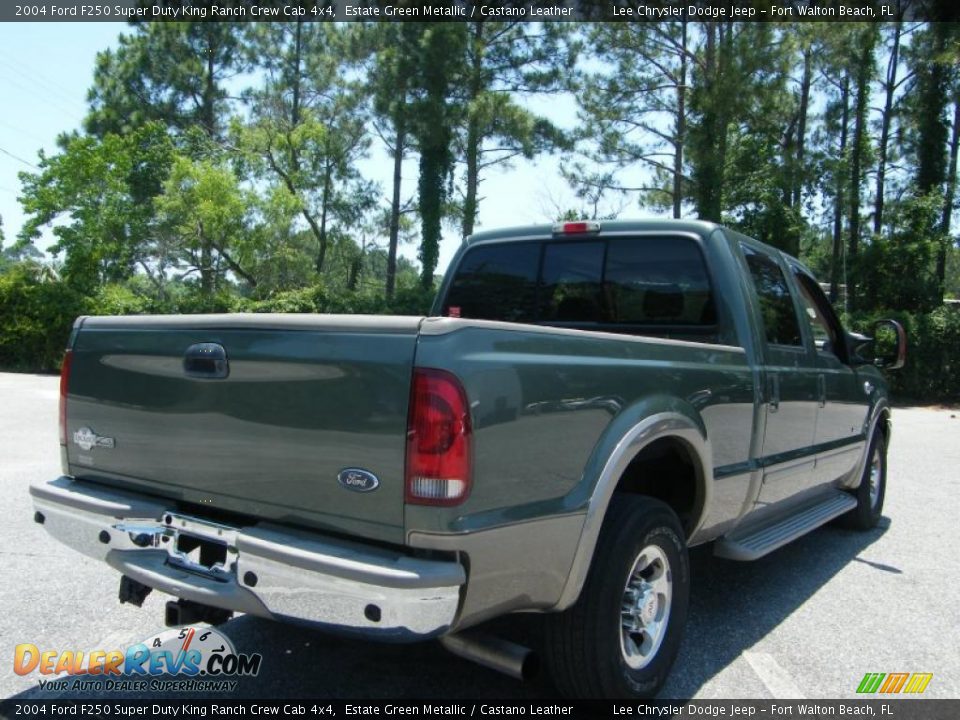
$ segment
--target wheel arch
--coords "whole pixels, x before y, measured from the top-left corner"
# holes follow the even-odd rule
[[[864,443],[862,453],[857,463],[840,486],[850,490],[856,489],[860,485],[867,462],[873,436],[878,429],[884,434],[885,447],[888,448],[892,433],[891,410],[888,402],[885,397],[881,397],[872,408],[864,423]]]
[[[614,494],[619,490],[639,495],[647,495],[647,485],[630,472],[637,461],[641,462],[653,452],[668,448],[671,453],[682,453],[683,462],[689,463],[690,473],[682,482],[692,482],[692,494],[688,516],[683,523],[687,538],[693,537],[704,521],[710,504],[712,491],[712,456],[706,429],[698,413],[691,406],[672,398],[652,402],[658,411],[643,416],[623,432],[617,433],[615,442],[598,444],[598,451],[603,454],[598,471],[593,474],[595,481],[591,483],[583,529],[563,592],[553,610],[563,610],[576,603],[585,582],[601,530]]]

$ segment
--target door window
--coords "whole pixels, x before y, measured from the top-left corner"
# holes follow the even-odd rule
[[[773,345],[802,346],[802,338],[794,303],[780,265],[772,257],[742,243],[742,248],[754,285],[758,299],[767,342]]]
[[[800,292],[800,297],[804,312],[811,328],[815,344],[818,352],[829,353],[845,361],[845,347],[841,341],[842,331],[835,313],[819,285],[811,278],[803,273],[794,271],[795,276]]]

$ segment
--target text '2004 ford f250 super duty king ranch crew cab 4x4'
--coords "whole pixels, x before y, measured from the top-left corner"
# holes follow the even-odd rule
[[[31,487],[37,518],[53,537],[121,572],[120,599],[139,604],[152,588],[170,594],[168,624],[224,620],[232,610],[400,643],[438,637],[454,652],[520,675],[524,659],[517,647],[467,629],[485,620],[518,610],[547,613],[546,660],[561,691],[583,697],[651,696],[661,686],[677,652],[688,606],[688,547],[713,541],[718,556],[751,561],[838,516],[860,529],[875,525],[882,509],[890,427],[886,385],[877,367],[902,365],[906,338],[893,322],[893,353],[882,358],[867,338],[846,333],[810,272],[794,259],[728,229],[698,221],[626,221],[529,227],[476,234],[462,245],[443,283],[431,317],[248,315],[79,318],[74,327],[60,380],[63,477]]]

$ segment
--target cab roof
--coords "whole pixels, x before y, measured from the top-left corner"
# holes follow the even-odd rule
[[[608,220],[588,221],[597,223],[600,228],[599,232],[580,233],[582,237],[602,236],[608,233],[637,232],[689,232],[705,237],[722,226],[711,222],[695,220],[652,218],[650,219],[624,220]],[[562,223],[539,224],[510,227],[482,231],[475,233],[466,239],[466,245],[495,240],[503,241],[550,237],[554,236],[554,227]]]

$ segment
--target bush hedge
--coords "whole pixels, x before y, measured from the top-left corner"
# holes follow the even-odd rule
[[[207,298],[189,290],[163,300],[145,296],[124,285],[105,285],[92,296],[84,296],[59,280],[45,275],[43,267],[24,264],[0,275],[0,369],[47,372],[58,370],[73,322],[79,315],[109,315],[226,313],[230,312],[386,314],[427,315],[434,295],[420,288],[399,288],[391,302],[380,294],[369,291],[331,291],[323,285],[276,293],[271,298],[256,300],[223,292]]]
[[[906,367],[888,374],[893,399],[898,402],[910,402],[955,404],[960,402],[960,307],[943,306],[927,314],[914,314],[897,310],[879,310],[854,316],[849,323],[852,328],[869,333],[874,321],[888,317],[897,320],[905,327],[908,341]]]
[[[0,368],[27,371],[49,371],[58,369],[75,317],[87,312],[87,299],[62,282],[45,278],[43,267],[24,264],[15,267],[0,276]]]
[[[107,315],[220,312],[337,313],[427,315],[434,295],[418,287],[400,288],[389,303],[381,294],[368,291],[333,291],[322,285],[277,293],[269,298],[257,300],[224,293],[205,298],[194,292],[185,292],[163,301],[144,296],[123,285],[105,285],[92,297],[81,295],[66,284],[46,275],[42,266],[23,263],[0,275],[0,368],[24,371],[57,371],[74,319],[80,315]],[[908,337],[907,367],[889,374],[894,400],[899,402],[960,403],[960,308],[945,306],[924,315],[892,310],[857,314],[847,322],[851,328],[868,331],[876,319],[893,318],[904,324]]]

